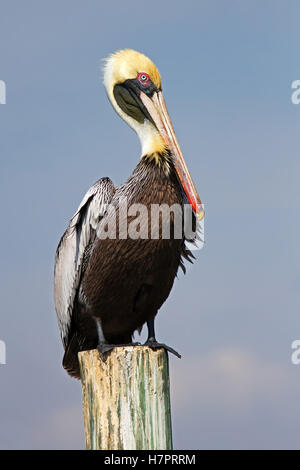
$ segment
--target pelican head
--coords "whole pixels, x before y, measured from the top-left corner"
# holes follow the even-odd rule
[[[142,156],[158,155],[162,157],[169,151],[171,155],[179,180],[196,216],[201,220],[204,214],[200,198],[196,190],[180,149],[162,94],[161,79],[158,69],[150,59],[143,54],[130,49],[125,49],[114,53],[105,60],[104,73],[104,84],[109,98],[115,110],[138,134],[142,148]]]

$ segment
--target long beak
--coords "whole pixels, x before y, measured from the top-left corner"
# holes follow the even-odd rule
[[[200,221],[204,216],[204,211],[201,200],[198,194],[182,154],[169,116],[163,96],[161,91],[153,93],[155,94],[150,98],[143,92],[140,93],[140,98],[154,122],[164,141],[171,152],[174,159],[174,165],[180,181],[189,202],[190,203],[195,214]]]

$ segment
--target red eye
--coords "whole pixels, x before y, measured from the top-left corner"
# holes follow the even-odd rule
[[[140,83],[144,86],[148,85],[150,82],[150,78],[148,74],[144,72],[140,72],[137,77]]]

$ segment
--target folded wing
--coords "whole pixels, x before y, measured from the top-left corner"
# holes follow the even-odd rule
[[[62,341],[65,349],[67,345],[75,296],[79,286],[82,272],[85,252],[91,243],[99,222],[102,218],[115,192],[115,188],[112,182],[109,178],[101,178],[89,189],[71,220],[57,247],[54,271],[54,295],[55,305]]]

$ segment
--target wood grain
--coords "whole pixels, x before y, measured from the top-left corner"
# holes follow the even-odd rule
[[[144,346],[128,346],[115,348],[111,352],[100,355],[97,349],[78,353],[82,384],[84,421],[87,449],[118,450],[172,450],[171,414],[170,409],[168,354],[164,349],[153,350]]]

